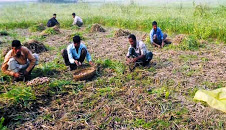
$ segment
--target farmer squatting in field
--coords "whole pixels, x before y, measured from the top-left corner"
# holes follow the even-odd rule
[[[130,46],[128,50],[128,52],[126,56],[127,64],[139,62],[144,66],[148,65],[151,60],[153,56],[152,52],[149,52],[147,49],[146,45],[141,41],[139,41],[137,40],[135,35],[134,34],[130,34],[128,38],[129,40]]]
[[[168,42],[166,40],[167,36],[168,35],[164,33],[164,35],[162,32],[160,28],[158,26],[157,28],[157,23],[155,20],[152,24],[153,28],[150,32],[150,38],[151,44],[152,44],[157,47],[160,48],[164,47],[165,43],[167,44]]]
[[[73,43],[72,43],[69,45],[68,45],[67,49],[62,50],[61,52],[65,62],[65,65],[70,67],[70,70],[74,70],[77,69],[78,66],[81,66],[85,58],[86,58],[86,59],[92,67],[94,65],[91,59],[91,57],[85,45],[86,44],[81,43],[81,39],[79,35],[78,37],[77,35],[73,37]]]
[[[76,26],[81,27],[83,24],[83,20],[78,16],[74,13],[72,13],[72,16],[74,20],[73,21],[72,25],[78,25]]]
[[[1,69],[2,69],[2,73],[3,72],[6,74],[14,77],[14,81],[29,80],[31,73],[32,69],[33,71],[34,66],[38,64],[38,55],[36,54],[32,54],[32,52],[26,47],[21,45],[20,41],[18,40],[13,40],[12,43],[12,49],[7,53],[5,57],[4,62]]]
[[[47,27],[54,27],[55,25],[59,25],[59,23],[56,18],[56,14],[53,14],[53,17],[50,19],[49,20],[47,23]]]

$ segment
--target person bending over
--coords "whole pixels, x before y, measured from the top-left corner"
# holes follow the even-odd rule
[[[92,67],[94,65],[91,59],[91,57],[86,47],[82,42],[81,44],[81,40],[80,36],[77,36],[77,35],[73,37],[73,43],[72,43],[69,45],[68,45],[67,49],[63,49],[62,52],[61,51],[65,64],[65,65],[70,67],[70,70],[74,70],[77,69],[78,66],[81,66],[85,58],[86,58],[86,59]]]
[[[83,20],[78,16],[74,13],[72,13],[72,16],[74,20],[72,24],[73,25],[78,25],[76,26],[81,27],[83,24]]]
[[[50,19],[49,20],[47,23],[47,27],[54,27],[55,25],[59,25],[59,23],[56,18],[56,14],[53,14],[53,17]]]
[[[13,40],[12,43],[12,49],[6,54],[1,70],[2,68],[2,72],[6,74],[14,77],[14,81],[19,81],[26,80],[30,78],[30,75],[32,70],[38,63],[38,55],[36,54],[32,54],[32,52],[26,47],[21,45],[20,41],[18,40]]]
[[[147,49],[145,44],[141,41],[139,41],[137,40],[135,35],[134,34],[130,34],[132,35],[129,35],[128,39],[130,44],[130,46],[128,50],[128,52],[126,56],[127,62],[127,64],[131,63],[142,62],[143,66],[148,65],[151,60],[153,56],[152,52],[149,52]]]
[[[157,28],[157,23],[155,20],[152,24],[152,28],[153,27],[151,31],[150,32],[150,38],[151,44],[152,44],[157,47],[159,48],[164,47],[166,41],[167,35],[162,33],[161,29],[158,27]]]

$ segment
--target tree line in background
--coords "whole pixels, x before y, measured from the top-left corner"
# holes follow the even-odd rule
[[[38,2],[48,2],[59,3],[63,2],[61,3],[66,2],[75,2],[75,3],[79,1],[77,0],[38,0]]]

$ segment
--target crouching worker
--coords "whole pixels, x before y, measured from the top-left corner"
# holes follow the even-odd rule
[[[91,57],[88,51],[87,50],[86,46],[82,43],[81,44],[81,40],[80,36],[74,36],[73,39],[73,43],[72,43],[69,45],[68,45],[67,49],[62,50],[62,52],[61,52],[64,59],[65,64],[70,67],[70,70],[74,70],[77,69],[78,66],[81,66],[85,58],[86,58],[86,59],[92,67],[94,65],[92,61],[91,62]]]
[[[152,44],[157,47],[160,48],[164,47],[165,44],[171,44],[165,39],[167,38],[167,34],[163,34],[160,28],[158,26],[157,28],[157,23],[155,20],[152,24],[153,28],[150,33],[150,38],[151,44]]]
[[[26,47],[22,46],[19,40],[13,40],[12,43],[12,49],[7,53],[5,57],[4,62],[1,69],[2,69],[3,73],[14,77],[14,81],[22,81],[29,80],[31,73],[32,69],[33,71],[34,66],[38,64],[38,55],[36,54],[32,54],[32,52]]]
[[[81,27],[83,24],[83,20],[78,16],[74,13],[72,13],[72,16],[74,20],[72,24],[73,25],[78,25],[76,26]]]
[[[136,40],[136,36],[133,34],[132,34],[128,37],[130,45],[130,46],[128,50],[127,57],[127,64],[134,63],[138,63],[138,62],[140,63],[144,66],[149,65],[149,63],[151,60],[153,56],[152,52],[149,52],[146,47],[146,46],[142,41],[138,41]]]

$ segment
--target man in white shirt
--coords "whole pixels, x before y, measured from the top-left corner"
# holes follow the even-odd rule
[[[75,13],[72,13],[72,16],[74,20],[72,24],[73,25],[78,25],[76,26],[81,27],[83,25],[83,21],[78,15],[77,17]]]
[[[149,52],[147,49],[145,44],[141,41],[136,40],[136,36],[133,34],[132,34],[128,37],[130,44],[130,48],[129,46],[128,52],[126,56],[127,56],[127,64],[132,63],[141,62],[143,65],[144,66],[148,65],[151,60],[153,56],[152,52]]]

